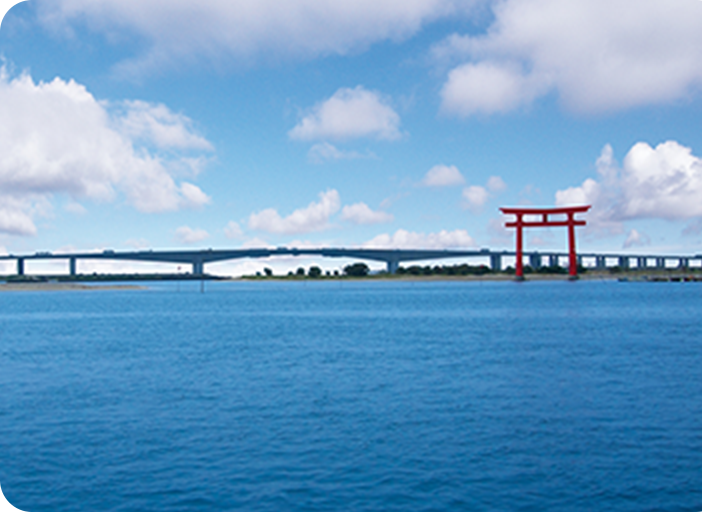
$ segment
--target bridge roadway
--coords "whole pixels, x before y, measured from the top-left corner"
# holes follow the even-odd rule
[[[515,251],[493,251],[489,249],[471,250],[374,249],[352,248],[325,248],[307,249],[281,247],[274,249],[263,248],[254,249],[158,250],[134,251],[117,252],[109,249],[101,252],[63,253],[38,252],[33,254],[19,255],[0,255],[0,260],[17,260],[17,275],[25,275],[25,260],[51,260],[56,259],[69,260],[69,275],[77,275],[77,261],[82,260],[117,260],[140,261],[183,264],[192,265],[192,274],[197,275],[205,275],[205,264],[229,260],[248,258],[267,258],[277,256],[316,256],[377,261],[386,263],[388,273],[395,273],[401,262],[458,258],[487,258],[493,270],[502,270],[503,257],[516,257]],[[702,254],[692,256],[680,255],[645,255],[602,253],[582,253],[577,256],[580,263],[587,259],[594,263],[594,268],[605,269],[613,264],[625,268],[669,268],[671,262],[679,268],[688,268],[695,260],[702,265]],[[561,258],[567,258],[568,254],[564,252],[546,252],[528,251],[523,254],[534,269],[545,265],[558,267]]]

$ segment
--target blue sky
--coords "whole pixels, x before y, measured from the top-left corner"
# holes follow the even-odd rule
[[[0,251],[12,253],[74,250],[278,246],[471,247],[512,248],[512,233],[503,229],[499,205],[593,204],[587,227],[579,231],[579,248],[593,250],[697,254],[702,252],[702,2],[695,0],[501,0],[246,1],[240,0],[29,0],[11,8],[0,28]],[[527,248],[565,250],[565,232],[538,229],[528,234]],[[219,267],[223,273],[248,272],[270,262],[238,262]],[[304,261],[272,262],[282,269]]]

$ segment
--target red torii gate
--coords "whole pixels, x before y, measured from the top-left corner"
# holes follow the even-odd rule
[[[587,212],[592,206],[585,206],[560,207],[552,208],[525,208],[521,207],[507,208],[499,208],[505,214],[514,214],[517,220],[505,223],[505,227],[516,227],[516,277],[523,280],[523,243],[522,228],[527,227],[568,227],[569,249],[569,274],[572,279],[577,278],[577,260],[575,246],[575,226],[585,226],[587,221],[574,219],[574,214]],[[549,220],[549,215],[567,215],[567,220]],[[535,216],[541,216],[541,220],[527,221],[522,220],[524,215]]]

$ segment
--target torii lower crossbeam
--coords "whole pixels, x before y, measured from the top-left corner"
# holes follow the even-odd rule
[[[577,262],[575,242],[575,226],[585,226],[587,221],[574,219],[575,214],[587,212],[592,206],[582,206],[563,207],[549,208],[524,208],[520,207],[500,208],[502,213],[516,215],[516,220],[506,223],[505,227],[516,227],[516,258],[515,271],[518,279],[523,279],[523,227],[567,227],[569,242],[569,274],[574,280],[577,276]],[[553,215],[559,215],[562,219],[549,219]],[[529,216],[530,220],[524,220],[525,216]],[[565,220],[561,217],[565,215]]]

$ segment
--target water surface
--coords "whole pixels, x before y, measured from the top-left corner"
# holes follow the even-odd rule
[[[208,283],[202,295],[198,283],[159,283],[144,291],[0,293],[0,481],[4,493],[16,507],[29,512],[96,511],[573,511],[702,511],[702,284],[589,282],[474,283],[340,282],[310,283]]]

